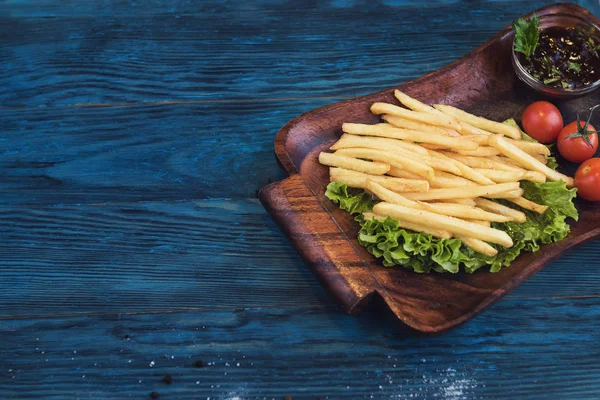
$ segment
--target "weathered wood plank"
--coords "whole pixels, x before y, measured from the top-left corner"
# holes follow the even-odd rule
[[[405,1],[377,2],[334,1],[298,5],[296,1],[281,2],[261,1],[246,5],[241,2],[213,1],[207,2],[104,1],[79,3],[44,1],[40,7],[34,2],[11,1],[0,4],[0,60],[0,100],[0,106],[40,106],[201,99],[238,99],[308,97],[320,96],[353,97],[410,80],[444,66],[469,52],[517,17],[548,3],[544,1],[493,1],[478,3],[476,7],[470,2],[438,2],[426,7],[419,3]],[[595,12],[600,12],[598,2],[579,1]]]
[[[292,395],[294,399],[337,398],[368,399],[550,399],[597,399],[600,370],[597,360],[600,355],[600,336],[594,322],[600,318],[600,299],[564,300],[512,300],[501,301],[489,311],[455,330],[438,337],[409,337],[385,316],[372,314],[351,318],[328,309],[296,307],[281,309],[259,309],[161,314],[103,316],[4,321],[0,327],[0,352],[3,356],[0,380],[3,398],[145,398],[154,390],[163,398],[278,399]],[[162,377],[172,375],[172,385],[163,384]],[[194,368],[195,360],[202,360],[207,367]]]
[[[205,198],[252,198],[261,187],[282,177],[273,153],[273,140],[277,131],[290,119],[313,108],[327,104],[329,100],[313,99],[283,103],[276,101],[252,102],[144,105],[115,107],[38,108],[34,109],[0,110],[2,133],[0,140],[0,204],[59,204],[115,202],[153,200],[179,200]]]
[[[29,208],[0,207],[0,319],[77,314],[141,312],[162,310],[211,309],[254,307],[287,307],[296,305],[330,307],[335,305],[257,200],[200,201],[171,203],[159,202],[89,206],[60,206]],[[600,242],[590,244],[559,260],[532,278],[509,296],[516,299],[590,296],[600,298],[597,256]]]
[[[235,13],[239,15],[251,15],[267,11],[277,11],[285,14],[306,12],[305,8],[317,12],[353,10],[360,9],[364,13],[386,8],[391,10],[406,9],[411,9],[416,12],[423,10],[435,15],[441,8],[447,9],[451,7],[465,7],[459,0],[430,0],[426,2],[421,2],[413,0],[387,0],[375,3],[364,0],[343,0],[315,2],[304,2],[300,8],[297,1],[289,0],[274,1],[270,0],[256,0],[251,3],[240,1],[236,2],[214,0],[199,2],[188,0],[99,0],[92,2],[69,2],[53,0],[3,0],[0,4],[0,15],[22,18],[35,17],[75,17],[98,16],[144,16],[160,14],[185,15],[204,15],[210,13]],[[489,9],[499,7],[497,3],[518,5],[527,1],[521,0],[481,0],[476,3],[476,8],[473,3],[467,8],[474,13],[484,13]],[[579,0],[573,2],[592,9],[598,3],[594,0]],[[552,3],[557,1],[550,1],[546,3]]]
[[[56,207],[37,209],[7,209],[0,207],[0,280],[3,288],[0,292],[0,317],[101,312],[122,312],[152,310],[219,308],[318,304],[329,302],[322,289],[257,201],[204,201],[173,203],[144,203],[106,206]]]

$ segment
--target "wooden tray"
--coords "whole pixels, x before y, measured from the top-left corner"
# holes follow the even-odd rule
[[[373,101],[396,102],[391,89],[317,109],[294,119],[282,128],[275,139],[275,153],[281,165],[290,176],[284,180],[267,186],[261,190],[259,196],[263,204],[322,282],[338,301],[345,312],[357,313],[375,296],[380,296],[391,310],[403,323],[416,330],[430,333],[441,332],[465,321],[492,304],[563,253],[600,235],[599,206],[579,201],[580,221],[573,224],[570,236],[558,243],[545,246],[537,253],[524,253],[508,267],[497,273],[479,271],[473,274],[418,274],[400,267],[387,269],[357,242],[358,225],[349,214],[341,210],[323,195],[328,181],[328,169],[317,162],[317,154],[329,147],[341,134],[342,122],[376,123],[379,119],[368,111]],[[510,53],[513,37],[512,29],[507,27],[467,56],[448,66],[397,88],[426,103],[450,104],[497,121],[513,117],[517,119],[526,105],[542,97],[524,86],[513,72]],[[589,107],[600,102],[599,94],[575,100],[554,102],[560,109],[566,122],[574,120],[577,112],[585,112]],[[545,7],[535,12],[539,15],[571,12],[600,24],[590,12],[576,5],[560,4]],[[563,171],[573,173],[573,165],[560,164]]]

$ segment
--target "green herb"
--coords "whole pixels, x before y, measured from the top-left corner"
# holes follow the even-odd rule
[[[595,44],[595,40],[594,42],[593,38],[589,37],[587,40],[587,42],[592,48],[596,46]]]
[[[534,53],[538,45],[540,34],[538,29],[540,21],[538,17],[534,13],[531,18],[527,20],[520,18],[513,22],[512,26],[515,32],[514,51],[524,54],[528,60]]]
[[[543,83],[547,85],[551,83],[553,83],[560,80],[562,78],[558,77],[554,77],[552,78],[543,80]]]
[[[590,135],[594,134],[598,134],[599,132],[589,129],[590,121],[592,117],[593,113],[600,105],[600,104],[591,107],[589,111],[588,117],[583,127],[581,126],[581,122],[579,114],[577,114],[577,132],[576,132],[565,137],[565,139],[569,138],[573,138],[580,137],[591,147],[593,146],[589,138]]]
[[[561,75],[561,71],[554,65],[552,65],[551,70],[552,73],[559,76]]]
[[[579,73],[581,69],[581,65],[579,63],[569,62],[568,66],[570,70],[575,71],[573,72]]]

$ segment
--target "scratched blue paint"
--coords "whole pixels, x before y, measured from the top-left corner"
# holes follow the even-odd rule
[[[82,19],[73,20],[69,25],[71,32],[58,30],[41,37],[49,20],[12,17],[23,27],[6,33],[16,40],[24,36],[41,42],[37,44],[22,43],[3,50],[11,61],[10,71],[19,71],[18,76],[6,73],[0,76],[0,86],[14,88],[0,93],[0,106],[46,106],[85,103],[108,103],[173,100],[178,99],[259,98],[303,96],[354,96],[417,77],[428,71],[416,67],[423,63],[434,68],[444,65],[465,54],[522,13],[543,4],[538,1],[510,8],[492,5],[493,9],[480,11],[466,3],[436,3],[436,7],[446,7],[456,14],[438,13],[428,17],[428,24],[404,2],[373,6],[377,13],[360,15],[374,19],[374,23],[364,26],[355,16],[363,3],[342,2],[340,12],[345,12],[332,21],[326,20],[327,14],[307,12],[304,20],[291,20],[291,29],[281,22],[275,4],[262,4],[269,10],[264,19],[243,22],[243,17],[233,13],[231,21],[219,33],[212,27],[208,15],[197,13],[178,19],[163,19],[152,33],[142,21],[128,18],[121,21],[119,14],[89,22]],[[376,62],[370,64],[369,74],[360,74],[364,69],[361,64],[352,64],[345,70],[331,69],[312,59],[312,54],[340,59],[357,52],[357,48],[367,51]],[[471,32],[458,42],[445,32],[456,27]],[[388,67],[413,54],[419,61],[404,64],[398,70]],[[443,51],[419,50],[431,43],[444,42]],[[342,35],[318,29],[333,23],[331,30],[344,27]],[[82,6],[68,12],[89,15],[90,7]],[[344,43],[349,34],[357,38],[351,47]],[[488,16],[495,16],[494,23],[480,24],[478,20],[484,18],[489,22]],[[398,21],[403,21],[404,35],[392,34],[399,31]],[[300,70],[302,78],[291,83],[288,76],[296,76]],[[248,74],[248,81],[237,81],[238,74]],[[600,10],[598,3],[584,2],[594,10]],[[259,34],[262,30],[262,23],[269,27],[268,35]],[[184,51],[177,49],[178,45],[191,47]],[[34,84],[39,78],[44,79],[44,85]],[[48,76],[40,76],[39,70],[47,71]],[[160,80],[149,79],[153,74],[160,76]],[[168,7],[163,12],[170,13],[176,11]],[[185,69],[185,65],[194,65],[194,69]],[[427,57],[434,57],[437,62],[433,63]]]
[[[564,318],[562,300],[555,300],[540,314],[526,307],[525,318],[515,329],[530,329],[538,334],[537,345],[544,345],[547,354],[558,352],[564,358],[557,360],[521,351],[528,344],[506,347],[504,358],[481,351],[480,347],[457,345],[457,341],[481,338],[503,341],[515,333],[502,331],[502,321],[487,315],[442,337],[424,339],[407,337],[388,320],[370,316],[349,317],[335,313],[323,320],[321,311],[297,308],[292,315],[276,310],[256,310],[243,307],[235,311],[191,312],[167,315],[157,324],[153,315],[91,317],[89,327],[79,318],[44,321],[35,339],[27,334],[32,325],[27,321],[10,321],[7,326],[23,344],[18,351],[0,343],[4,354],[11,355],[28,348],[32,360],[45,364],[45,350],[53,348],[54,371],[62,371],[75,365],[91,377],[91,382],[102,381],[95,371],[108,369],[125,375],[119,384],[128,385],[133,393],[151,387],[157,375],[171,372],[180,386],[161,387],[166,395],[191,386],[196,393],[217,397],[233,392],[242,399],[268,394],[279,398],[290,391],[301,398],[329,395],[333,398],[348,394],[354,398],[431,398],[454,399],[489,398],[519,398],[546,399],[548,395],[594,399],[593,376],[578,375],[569,365],[577,360],[578,355],[563,352],[551,333],[542,330],[549,322],[531,321],[537,317],[550,316]],[[577,380],[582,385],[553,386],[541,392],[532,373],[549,374],[560,369],[561,376]],[[25,381],[34,375],[19,357],[9,357],[7,365],[13,376]],[[572,329],[581,335],[576,347],[581,350],[594,343],[594,337],[576,322]],[[73,335],[82,339],[65,340],[56,334],[63,324],[71,326]],[[185,368],[196,358],[203,358],[207,369]],[[286,387],[280,383],[304,378],[302,387]],[[91,343],[104,343],[103,351],[94,351]],[[378,371],[365,369],[365,364],[379,364]],[[506,302],[502,310],[509,311],[518,304]],[[249,379],[259,371],[266,371],[262,379]],[[41,377],[49,376],[52,372],[42,368]],[[492,373],[482,366],[493,367],[501,373]],[[456,353],[456,349],[469,351],[462,354]],[[364,334],[369,334],[370,340],[364,341]],[[264,348],[273,342],[268,353]],[[586,299],[580,302],[585,308]],[[108,329],[110,340],[106,339]]]
[[[409,336],[387,317],[371,312],[355,317],[342,315],[255,198],[257,189],[283,177],[273,158],[273,136],[282,125],[295,116],[331,102],[389,87],[432,71],[467,53],[520,15],[547,2],[381,0],[377,2],[334,0],[318,2],[268,1],[243,2],[167,0],[104,0],[83,2],[0,0],[0,224],[0,384],[3,398],[146,398],[154,389],[164,398],[216,398],[244,400],[262,398],[443,399],[597,399],[600,381],[598,335],[598,243],[591,243],[547,267],[487,312],[444,336],[426,338]],[[598,1],[579,1],[599,15]],[[165,373],[174,377],[172,386],[160,382]],[[193,368],[195,359],[205,360],[206,368]],[[201,99],[191,104],[153,104]],[[102,104],[111,107],[91,108],[72,105]]]

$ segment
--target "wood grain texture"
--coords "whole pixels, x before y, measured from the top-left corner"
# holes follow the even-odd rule
[[[0,204],[63,204],[211,198],[253,198],[261,187],[282,177],[273,154],[273,137],[284,121],[309,110],[316,105],[325,105],[330,100],[314,99],[302,101],[290,101],[284,108],[279,101],[228,103],[169,104],[110,107],[45,108],[12,110],[0,110],[2,137],[0,141]]]
[[[2,227],[0,231],[0,280],[3,288],[0,292],[0,319],[21,318],[28,316],[196,309],[231,309],[241,307],[264,307],[330,304],[327,297],[257,200],[228,201],[161,202],[96,206],[65,206],[30,209],[0,208]],[[290,298],[290,290],[298,294]]]
[[[164,314],[124,315],[5,321],[0,326],[0,352],[3,356],[0,380],[4,398],[14,399],[115,398],[146,398],[152,390],[158,392],[162,398],[210,399],[282,399],[287,396],[302,400],[314,400],[317,396],[330,399],[431,399],[455,400],[472,399],[596,399],[600,369],[596,360],[600,356],[599,333],[592,321],[599,320],[600,299],[562,300],[505,300],[495,305],[493,310],[442,336],[425,338],[407,336],[389,316],[370,312],[353,318],[330,310],[301,307],[274,309],[252,309]],[[174,382],[167,386],[161,379],[169,373]],[[205,362],[206,368],[194,368],[194,362],[199,359]]]
[[[191,202],[149,202],[129,204],[28,207],[0,207],[0,259],[2,263],[0,270],[0,320],[18,319],[42,316],[144,312],[228,309],[251,307],[287,307],[301,305],[332,308],[336,303],[326,293],[257,200],[199,200]],[[528,281],[512,294],[515,299],[600,297],[597,257],[599,243],[592,243],[562,258]]]
[[[48,17],[86,17],[103,16],[126,17],[138,16],[143,18],[155,15],[195,15],[236,14],[239,20],[250,20],[264,12],[279,13],[291,16],[301,15],[302,12],[322,13],[332,11],[342,12],[348,9],[355,10],[360,8],[367,18],[373,16],[371,11],[385,8],[402,13],[416,13],[436,15],[440,9],[452,10],[452,7],[470,11],[474,14],[488,15],[496,11],[499,3],[519,7],[538,3],[519,0],[475,0],[469,8],[457,0],[432,0],[425,2],[410,0],[387,0],[373,3],[362,0],[342,0],[298,3],[290,0],[258,0],[251,3],[214,0],[208,0],[200,3],[190,0],[99,0],[92,2],[62,2],[54,0],[3,0],[0,4],[0,15],[15,18]],[[596,0],[580,0],[572,2],[594,11]],[[439,20],[434,21],[430,18],[423,22],[438,24]],[[462,20],[456,23],[462,26],[467,24]],[[454,27],[445,27],[450,31]],[[243,21],[249,24],[253,21]],[[546,4],[557,2],[551,1]]]
[[[341,313],[254,197],[258,188],[281,177],[273,157],[272,136],[286,121],[311,109],[414,79],[467,53],[520,15],[542,5],[543,1],[499,1],[327,0],[323,1],[125,0],[71,1],[47,0],[0,0],[0,333],[0,397],[10,399],[72,399],[149,398],[150,391],[159,391],[161,399],[316,399],[472,399],[559,398],[596,399],[598,391],[598,337],[593,323],[598,319],[598,243],[591,243],[547,266],[486,313],[438,338],[409,338],[390,316],[369,312],[352,318]],[[579,0],[597,15],[600,9],[596,0]],[[190,367],[197,358],[212,364],[205,368]],[[171,386],[160,381],[166,373],[174,376]],[[118,107],[80,107],[100,104]]]
[[[288,235],[294,245],[322,279],[330,276],[318,268],[318,263],[307,254],[317,252],[330,255],[326,262],[338,267],[336,279],[344,282],[345,287],[361,286],[380,296],[401,321],[412,328],[425,332],[441,332],[467,320],[496,301],[563,253],[578,245],[597,238],[600,234],[598,206],[585,202],[579,203],[580,221],[574,224],[570,235],[561,242],[546,246],[539,252],[521,254],[510,266],[494,274],[485,273],[449,275],[445,274],[419,275],[402,268],[385,268],[357,242],[357,226],[352,216],[341,210],[324,196],[325,188],[329,182],[328,168],[318,163],[317,156],[341,135],[342,122],[374,123],[379,119],[370,112],[370,105],[377,101],[395,103],[392,89],[328,106],[306,114],[291,121],[279,132],[275,141],[275,150],[280,163],[292,176],[283,182],[270,185],[261,194],[261,200],[271,212],[274,203],[288,204],[289,216],[278,212],[272,214],[281,226],[303,226],[302,234],[313,239],[299,241],[297,235]],[[527,104],[540,96],[524,86],[515,76],[509,57],[513,37],[511,29],[507,28],[466,57],[436,72],[398,87],[403,91],[428,104],[442,103],[456,106],[497,121],[519,116]],[[305,226],[301,223],[314,211],[299,209],[295,206],[300,199],[295,193],[311,191],[315,197],[315,204],[323,214],[328,214],[337,224],[325,224],[322,219],[315,219]],[[578,112],[600,102],[600,95],[596,94],[574,101],[557,102],[565,120],[573,120]],[[535,11],[539,15],[565,13],[572,13],[598,24],[598,20],[586,10],[574,5],[555,5]],[[349,242],[356,251],[352,258],[338,256],[335,250],[340,244],[331,238],[347,233]],[[363,269],[343,269],[346,263],[367,265],[373,277],[365,282]],[[354,302],[347,302],[348,295],[333,292],[343,308],[353,310]],[[277,191],[281,187],[290,187],[287,191]],[[589,106],[582,107],[582,101]]]
[[[527,2],[496,1],[482,2],[483,7],[471,2],[436,2],[424,8],[422,3],[406,1],[367,2],[359,1],[335,1],[312,3],[253,1],[251,5],[215,0],[198,2],[182,1],[166,2],[121,0],[96,2],[69,2],[43,1],[39,7],[32,2],[10,1],[0,3],[0,36],[5,44],[0,46],[0,87],[9,88],[0,92],[0,107],[33,106],[162,101],[312,97],[354,97],[411,80],[437,69],[463,56],[521,15],[549,2],[539,0]],[[579,2],[600,13],[600,4],[590,1]]]

